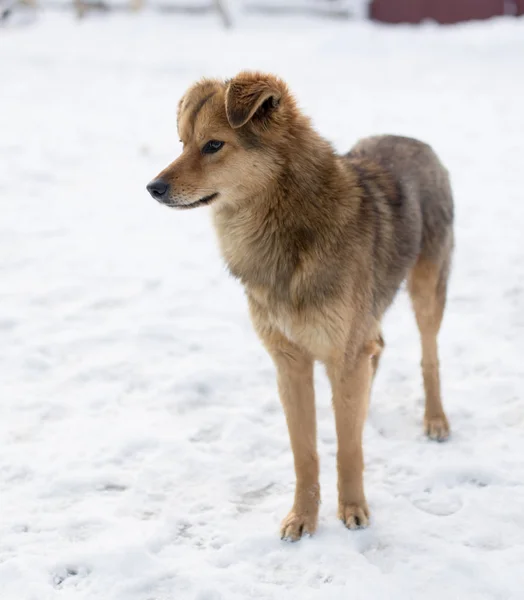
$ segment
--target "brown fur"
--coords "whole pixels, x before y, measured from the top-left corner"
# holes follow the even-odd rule
[[[160,201],[172,207],[190,207],[210,202],[221,251],[230,271],[245,286],[254,327],[276,364],[279,392],[286,415],[295,462],[296,490],[293,508],[282,524],[282,536],[293,540],[316,528],[320,497],[312,364],[317,360],[324,362],[332,387],[338,442],[339,516],[350,529],[367,525],[369,514],[363,488],[362,432],[372,380],[384,345],[379,323],[402,282],[406,278],[421,335],[423,353],[422,366],[426,397],[425,430],[432,439],[444,440],[450,432],[441,402],[436,338],[443,315],[453,242],[453,204],[447,172],[429,146],[413,139],[383,135],[360,141],[347,156],[338,156],[298,109],[285,83],[272,75],[244,72],[230,81],[204,80],[191,87],[179,104],[178,125],[184,148],[181,156],[157,177],[170,187]],[[203,154],[203,146],[210,140],[224,141],[224,146],[215,154]]]

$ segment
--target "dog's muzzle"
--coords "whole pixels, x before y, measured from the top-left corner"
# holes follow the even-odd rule
[[[155,179],[149,183],[146,187],[151,196],[160,203],[171,208],[183,209],[187,209],[210,204],[213,200],[219,196],[218,191],[203,197],[196,201],[192,202],[186,202],[171,198],[170,191],[170,185],[161,179]]]

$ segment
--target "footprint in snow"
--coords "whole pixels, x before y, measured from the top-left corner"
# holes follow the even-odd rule
[[[412,504],[421,511],[438,516],[449,516],[459,511],[463,505],[461,498],[456,494],[447,490],[437,491],[439,492],[434,491],[430,493],[423,493],[411,498]]]

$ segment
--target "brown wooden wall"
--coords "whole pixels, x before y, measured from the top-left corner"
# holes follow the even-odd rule
[[[443,24],[450,24],[473,19],[485,19],[506,14],[524,14],[524,0],[511,0],[507,2],[503,0],[373,0],[370,9],[370,15],[372,19],[389,23],[419,23],[425,19],[431,19]]]

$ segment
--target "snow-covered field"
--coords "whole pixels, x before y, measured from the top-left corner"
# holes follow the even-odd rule
[[[524,593],[524,213],[524,19],[510,19],[450,28],[389,28],[363,23],[306,19],[244,19],[230,34],[220,29],[218,19],[151,15],[91,18],[79,23],[69,16],[49,14],[30,27],[0,29],[0,600],[207,600],[286,599],[359,600],[521,600]],[[316,125],[342,151],[369,133],[388,132],[417,136],[433,144],[452,173],[457,204],[457,251],[441,345],[444,399],[454,432],[448,444],[429,443],[421,434],[422,393],[417,332],[403,291],[384,324],[387,348],[374,391],[365,437],[367,495],[373,513],[370,529],[351,533],[336,520],[335,433],[326,378],[318,369],[318,409],[323,498],[318,534],[295,545],[279,541],[277,527],[292,503],[293,471],[285,423],[277,396],[272,364],[252,332],[242,291],[227,275],[219,257],[207,209],[182,213],[165,210],[148,196],[144,185],[180,151],[175,121],[176,103],[187,86],[202,75],[230,76],[242,68],[272,69],[287,79]]]

